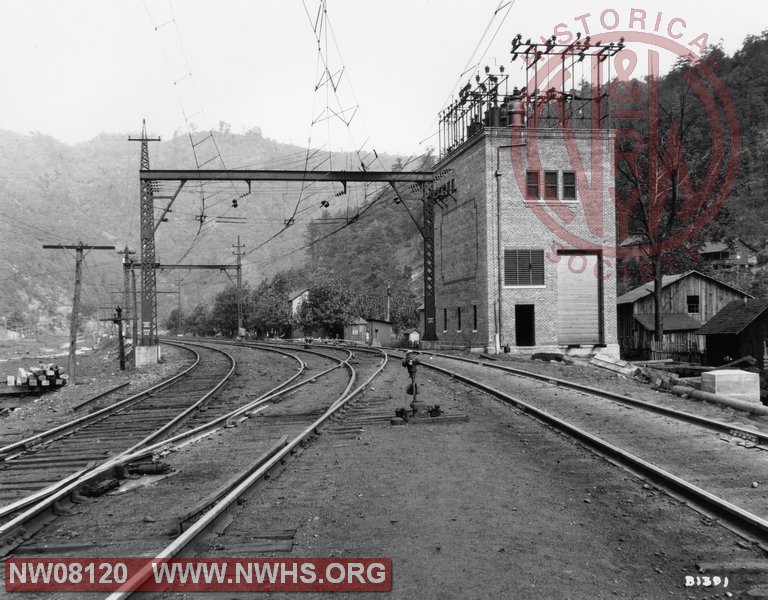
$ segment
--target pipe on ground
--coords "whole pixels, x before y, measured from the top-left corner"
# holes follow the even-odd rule
[[[671,392],[677,395],[688,396],[700,400],[717,403],[739,410],[761,415],[768,415],[768,407],[759,403],[755,403],[737,399],[730,397],[702,391],[686,386],[673,386]]]

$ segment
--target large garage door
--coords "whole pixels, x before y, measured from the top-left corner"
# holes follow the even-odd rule
[[[600,306],[598,272],[598,254],[562,254],[558,263],[558,344],[590,344],[601,343],[600,326]]]

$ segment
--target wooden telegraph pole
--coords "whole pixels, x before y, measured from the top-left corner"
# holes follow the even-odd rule
[[[237,241],[237,245],[232,245],[238,250],[232,253],[236,256],[237,279],[236,290],[237,318],[237,339],[241,339],[244,335],[243,322],[241,292],[242,284],[242,267],[241,258],[245,253],[240,250],[246,246],[240,244],[240,237],[238,234]]]
[[[126,245],[123,251],[117,251],[117,253],[123,255],[123,271],[124,275],[123,288],[123,302],[124,310],[126,314],[125,321],[132,321],[133,326],[132,335],[132,340],[134,351],[134,359],[135,357],[135,347],[137,343],[137,326],[136,303],[135,274],[131,266],[133,260],[131,256],[136,254],[136,251],[132,250]]]
[[[70,338],[68,364],[68,368],[69,380],[72,385],[76,385],[76,346],[77,326],[80,304],[80,294],[82,270],[82,264],[84,256],[84,250],[114,250],[116,246],[106,246],[86,245],[81,242],[75,245],[43,245],[43,249],[74,249],[76,252],[75,275],[75,285],[73,305],[70,327]]]

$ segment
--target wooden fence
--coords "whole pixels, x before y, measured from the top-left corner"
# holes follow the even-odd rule
[[[649,341],[649,347],[643,348],[637,348],[621,347],[621,354],[622,358],[629,361],[658,360],[671,360],[675,362],[682,362],[703,365],[705,364],[705,354],[700,350],[696,344],[675,343],[654,341]]]

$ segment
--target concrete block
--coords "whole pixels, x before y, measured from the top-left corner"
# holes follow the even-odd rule
[[[727,369],[701,373],[701,390],[706,392],[760,404],[760,382],[758,374],[736,369]]]

